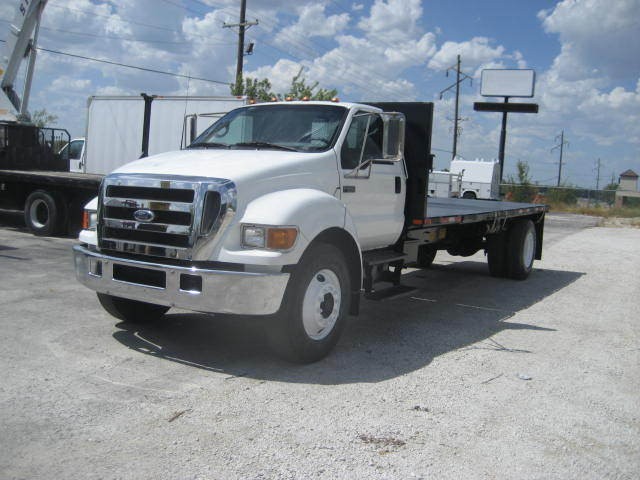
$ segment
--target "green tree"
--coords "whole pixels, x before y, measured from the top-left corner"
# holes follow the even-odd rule
[[[34,125],[38,127],[43,127],[53,125],[57,122],[58,118],[56,115],[48,113],[46,109],[44,109],[34,111],[32,115],[31,114],[31,119]]]
[[[293,99],[298,99],[307,98],[311,100],[330,100],[337,95],[337,89],[327,90],[329,89],[318,88],[319,82],[315,82],[309,86],[303,74],[302,67],[292,79],[289,91],[285,94],[273,92],[271,82],[265,78],[261,80],[249,77],[242,79],[236,84],[231,84],[231,94],[238,96],[245,95],[249,98],[262,102],[266,101],[270,101],[274,98],[281,99],[289,97]]]
[[[327,101],[332,99],[338,94],[336,89],[329,90],[321,88],[318,89],[319,82],[315,81],[312,85],[308,85],[303,74],[303,68],[300,69],[297,75],[293,77],[290,89],[286,96],[297,99],[307,98],[311,100],[322,100]]]
[[[619,186],[618,181],[617,183],[615,177],[612,173],[610,181],[603,189],[606,190],[617,190],[617,189]]]
[[[530,175],[530,168],[527,162],[519,160],[516,165],[517,171],[517,177],[509,176],[507,180],[512,185],[509,190],[510,190],[514,201],[521,202],[528,202],[532,201],[536,193],[536,188],[532,185]]]
[[[239,84],[235,84],[231,86],[231,92],[233,95],[240,96],[245,95],[249,98],[255,99],[257,101],[269,101],[277,95],[271,91],[272,86],[270,82],[267,78],[260,80],[248,77],[247,78],[241,79]]]

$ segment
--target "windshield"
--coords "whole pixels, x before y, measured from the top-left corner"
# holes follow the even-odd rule
[[[345,107],[331,105],[278,105],[245,107],[231,111],[220,119],[199,136],[188,148],[259,148],[311,152],[323,151],[333,146],[348,111]]]

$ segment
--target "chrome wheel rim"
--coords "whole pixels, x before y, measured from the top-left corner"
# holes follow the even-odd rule
[[[40,199],[36,199],[36,200],[32,202],[29,211],[30,218],[32,223],[34,227],[39,228],[44,228],[49,218],[49,212],[48,207],[45,201]]]
[[[533,229],[529,229],[526,234],[524,239],[523,252],[523,264],[526,268],[530,268],[533,262],[534,257],[535,245],[535,237]]]
[[[314,274],[308,285],[303,299],[302,312],[304,330],[308,337],[314,340],[321,340],[327,337],[332,331],[338,318],[341,306],[341,288],[338,276],[332,271],[328,269],[322,269]]]

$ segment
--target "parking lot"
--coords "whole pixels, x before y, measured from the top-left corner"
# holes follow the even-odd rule
[[[403,281],[416,290],[382,302],[363,301],[360,316],[352,319],[335,351],[323,361],[307,366],[293,366],[275,358],[268,350],[259,320],[171,311],[161,321],[147,325],[122,324],[101,310],[94,293],[75,282],[70,238],[38,238],[28,234],[14,216],[0,215],[0,318],[3,330],[0,339],[0,478],[7,479],[265,479],[340,478],[633,479],[640,470],[640,228],[598,228],[596,219],[555,214],[548,217],[543,256],[526,282],[490,278],[482,252],[464,259],[439,253],[431,270],[407,272]]]

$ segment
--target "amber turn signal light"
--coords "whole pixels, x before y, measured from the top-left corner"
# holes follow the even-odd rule
[[[82,228],[83,230],[87,230],[89,228],[90,222],[90,216],[88,211],[86,210],[83,211],[82,222]]]
[[[296,228],[287,227],[283,228],[269,228],[267,235],[267,248],[277,250],[288,250],[292,248],[295,243],[298,233]]]

